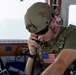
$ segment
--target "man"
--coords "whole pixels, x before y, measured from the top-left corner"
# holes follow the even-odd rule
[[[39,64],[38,60],[40,60],[42,67],[42,71],[40,75],[75,75],[75,70],[76,70],[75,66],[76,52],[76,27],[72,25],[71,25],[67,27],[62,27],[61,25],[57,25],[56,22],[56,17],[55,19],[56,14],[52,7],[51,8],[48,4],[39,2],[34,4],[27,10],[27,11],[24,18],[25,19],[25,23],[27,30],[31,33],[28,41],[28,46],[30,55],[29,55],[26,66],[26,71],[28,75],[30,75],[33,62],[34,56],[36,56],[36,54],[39,54],[39,57],[36,58],[35,68],[34,75],[37,75],[38,69],[39,67],[38,62]],[[38,40],[42,41],[43,43],[44,44],[39,44]],[[50,56],[50,60],[49,58],[48,60],[46,56]],[[44,59],[45,57],[46,59]],[[45,67],[46,66],[48,67]]]

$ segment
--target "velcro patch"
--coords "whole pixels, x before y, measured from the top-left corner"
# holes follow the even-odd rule
[[[55,60],[55,54],[42,54],[42,58],[44,63],[47,64],[53,63]]]

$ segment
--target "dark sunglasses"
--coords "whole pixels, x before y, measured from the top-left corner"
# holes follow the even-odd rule
[[[48,27],[46,27],[46,28],[40,31],[41,32],[34,33],[37,35],[41,35],[45,34],[48,30]]]

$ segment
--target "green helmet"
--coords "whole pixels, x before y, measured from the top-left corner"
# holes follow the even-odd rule
[[[34,33],[38,33],[42,31],[43,29],[43,33],[49,25],[51,20],[52,20],[56,13],[55,13],[54,9],[47,4],[47,3],[38,2],[34,4],[27,10],[27,11],[24,18],[26,27],[29,32]]]

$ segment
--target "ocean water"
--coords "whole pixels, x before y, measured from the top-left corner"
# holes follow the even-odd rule
[[[2,19],[4,20],[0,20],[0,39],[22,39],[27,40],[28,39],[30,34],[26,29],[24,21],[19,19],[20,20],[15,19],[17,20],[13,19],[4,19],[6,20]]]

